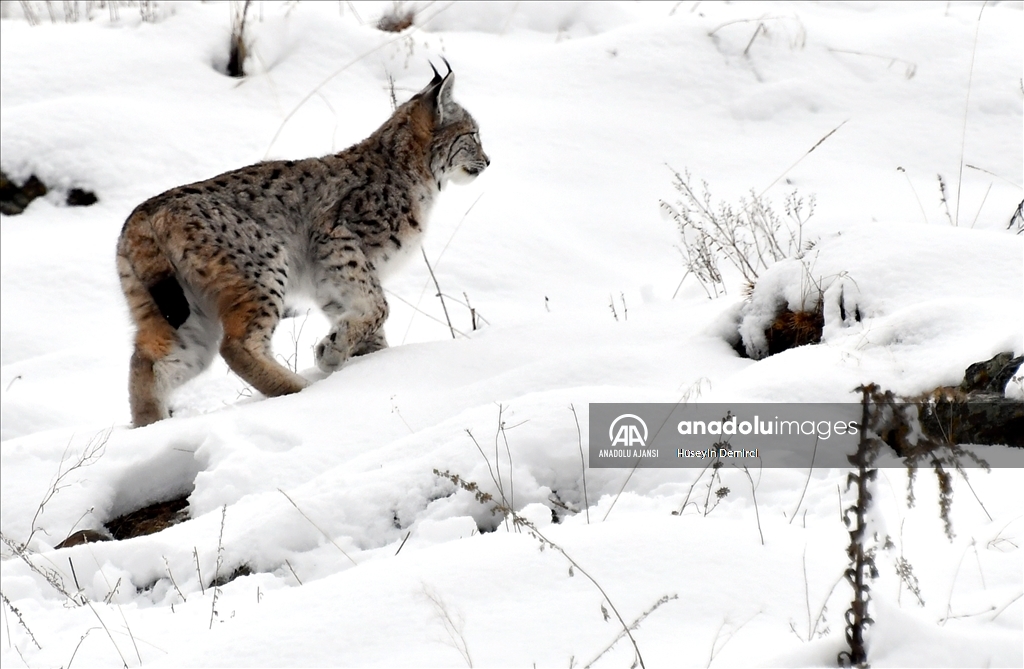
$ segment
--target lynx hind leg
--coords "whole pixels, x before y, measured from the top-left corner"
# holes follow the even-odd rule
[[[324,372],[332,372],[341,367],[348,358],[386,348],[387,344],[382,331],[388,312],[388,306],[381,286],[373,271],[372,267],[354,244],[342,244],[338,253],[331,254],[320,268],[316,282],[316,300],[333,325],[327,336],[319,342],[315,349],[316,364]]]
[[[244,286],[241,281],[232,281],[234,285],[221,294],[219,308],[224,334],[220,350],[221,354],[231,369],[260,392],[269,397],[295,393],[303,389],[309,382],[287,369],[275,360],[272,352],[271,337],[280,319],[283,307],[283,298],[279,291],[256,285]]]
[[[190,308],[179,283],[172,274],[148,288],[141,282],[126,259],[119,256],[118,263],[122,284],[136,328],[135,344],[129,371],[129,399],[133,426],[141,428],[169,416],[167,400],[172,390],[197,375],[209,365],[213,357],[219,330],[203,313]]]

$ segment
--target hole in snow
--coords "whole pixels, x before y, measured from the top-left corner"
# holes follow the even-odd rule
[[[105,527],[116,540],[121,540],[155,533],[189,519],[187,495],[178,498],[149,505],[118,517],[105,523]]]
[[[195,488],[195,480],[202,467],[196,459],[192,450],[187,448],[170,448],[151,459],[127,469],[118,485],[109,514],[113,518],[104,523],[104,527],[118,540],[155,533],[188,519],[188,497]]]

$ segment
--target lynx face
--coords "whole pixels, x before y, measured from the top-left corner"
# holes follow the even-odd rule
[[[431,149],[431,169],[440,189],[448,179],[460,184],[470,182],[491,163],[483,149],[477,124],[469,113],[451,99],[451,77],[442,82],[439,91],[439,114],[438,123]]]
[[[459,184],[468,183],[477,177],[490,163],[489,159],[483,150],[478,130],[474,121],[468,117],[467,122],[461,123],[449,131],[455,136],[448,149],[448,155],[442,167],[442,172],[447,179]]]

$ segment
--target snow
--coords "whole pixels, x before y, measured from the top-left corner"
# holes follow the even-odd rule
[[[1024,353],[1024,238],[1005,229],[1022,196],[1021,3],[422,3],[413,32],[383,34],[371,25],[392,3],[267,3],[253,9],[247,79],[226,78],[228,3],[164,4],[153,23],[122,6],[120,21],[97,9],[87,21],[29,26],[11,4],[0,24],[2,170],[19,183],[33,173],[52,189],[19,216],[2,218],[0,517],[4,536],[29,545],[35,561],[79,586],[92,605],[76,607],[4,546],[1,589],[41,647],[4,604],[3,666],[466,666],[576,666],[595,660],[621,630],[607,601],[630,623],[667,596],[633,633],[647,666],[825,666],[843,649],[847,531],[838,514],[851,500],[843,470],[722,470],[729,495],[704,507],[708,476],[692,469],[582,469],[588,402],[853,402],[861,382],[908,394],[959,383],[966,366],[1004,351]],[[267,158],[298,158],[342,149],[370,134],[390,113],[389,74],[399,102],[421,88],[443,55],[458,74],[454,97],[476,117],[492,166],[469,186],[448,186],[436,205],[424,244],[460,336],[452,338],[425,266],[414,260],[388,280],[390,349],[352,361],[328,378],[313,368],[312,347],[328,328],[320,314],[300,308],[275,334],[275,351],[315,383],[296,396],[263,399],[219,362],[173,396],[174,418],[131,431],[125,383],[132,331],[112,260],[122,221],[139,202],[163,190]],[[867,649],[873,666],[1021,666],[1024,662],[1022,469],[1001,468],[954,477],[953,541],[944,536],[933,475],[919,474],[914,507],[907,506],[905,471],[882,469],[875,490],[878,518],[894,545],[878,552]],[[676,200],[671,170],[688,170],[720,201],[735,203],[752,189],[777,206],[795,189],[818,202],[803,236],[813,247],[764,271],[748,302],[735,276],[714,301],[682,274],[679,232],[658,205]],[[779,303],[797,307],[820,284],[824,294],[824,341],[755,361],[735,354],[738,329],[754,344]],[[53,550],[69,533],[186,493],[192,518],[155,535]],[[433,470],[455,473],[497,497],[496,477],[519,513],[579,564],[497,516]],[[593,666],[628,666],[634,651],[623,638]],[[911,564],[925,604],[920,605],[895,572],[901,555]],[[96,206],[66,207],[61,195],[74,186],[97,192]],[[220,588],[215,610],[210,580],[245,564],[252,572]],[[90,444],[103,447],[84,467],[71,466]],[[456,299],[467,300],[484,320],[479,331]],[[1019,379],[1008,384],[1007,396],[1022,397]],[[61,473],[60,490],[39,507]]]

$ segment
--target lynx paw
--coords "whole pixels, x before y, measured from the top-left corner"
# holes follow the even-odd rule
[[[333,332],[319,342],[316,347],[314,353],[316,365],[322,371],[326,373],[332,373],[341,367],[349,356],[347,344],[337,332]]]
[[[369,336],[357,345],[352,352],[352,357],[364,355],[388,348],[388,344],[382,333],[378,332]]]

